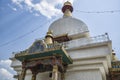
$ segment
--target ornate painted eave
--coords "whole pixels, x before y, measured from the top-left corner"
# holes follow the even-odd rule
[[[113,72],[120,72],[120,61],[113,61],[112,64],[112,68],[110,68],[110,71]]]
[[[50,44],[52,45],[47,45],[49,46],[42,51],[36,52],[34,52],[29,54],[27,51],[24,51],[15,55],[15,58],[21,61],[26,61],[24,60],[30,61],[40,59],[44,58],[43,59],[47,57],[56,55],[61,56],[62,56],[62,58],[63,62],[68,64],[72,64],[73,61],[72,60],[68,54],[66,52],[63,46],[61,45],[54,45]]]
[[[111,61],[112,67],[111,69],[110,67],[110,76],[111,80],[119,80],[120,78],[120,61],[113,61],[112,63]]]

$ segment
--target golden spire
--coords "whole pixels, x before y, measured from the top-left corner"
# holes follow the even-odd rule
[[[49,29],[46,36],[48,36],[53,37],[51,29],[50,31]]]
[[[114,50],[112,50],[112,59],[113,61],[117,61],[118,59],[116,56],[116,52],[115,54]]]
[[[64,3],[64,6],[67,5],[73,6],[72,5],[69,1],[68,1]]]
[[[52,44],[53,42],[53,37],[52,32],[53,31],[49,30],[46,35],[45,38],[45,42],[48,44]]]
[[[68,0],[67,2],[65,2],[63,7],[62,10],[63,14],[64,12],[64,17],[67,17],[72,16],[73,9],[72,5]]]

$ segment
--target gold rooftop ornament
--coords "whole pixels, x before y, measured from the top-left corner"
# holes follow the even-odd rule
[[[67,2],[65,2],[63,7],[62,10],[63,14],[64,12],[64,16],[62,17],[67,17],[72,16],[73,9],[72,5],[68,0]]]
[[[52,31],[49,30],[47,33],[46,37],[45,35],[45,40],[46,44],[52,44],[53,42],[53,38]]]

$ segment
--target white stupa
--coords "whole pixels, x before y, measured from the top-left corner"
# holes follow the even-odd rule
[[[81,35],[87,37],[88,35],[88,31],[89,33],[87,25],[82,21],[73,17],[72,16],[73,7],[72,6],[70,2],[66,2],[65,4],[64,2],[64,5],[62,9],[63,14],[64,13],[63,17],[55,21],[50,25],[49,30],[53,31],[53,35],[56,36],[58,36],[66,34],[69,36],[75,35],[79,35],[80,36]]]
[[[65,80],[106,80],[109,78],[107,77],[109,74],[109,68],[111,68],[112,54],[112,48],[111,41],[106,33],[105,34],[93,37],[92,38],[89,34],[89,31],[87,25],[82,21],[73,17],[72,14],[73,8],[70,2],[66,1],[68,2],[65,2],[63,8],[62,7],[62,12],[64,13],[63,17],[55,21],[50,25],[49,30],[53,32],[53,36],[55,40],[64,45],[67,52],[73,60],[73,64],[69,65],[65,74]],[[21,62],[15,59],[14,56],[10,59],[12,60],[12,64],[11,65],[17,73],[17,75],[20,75],[21,71]],[[49,75],[46,71],[45,73],[39,73],[37,76],[36,80],[50,80]],[[28,69],[26,76],[25,75],[25,80],[31,80],[31,73]]]

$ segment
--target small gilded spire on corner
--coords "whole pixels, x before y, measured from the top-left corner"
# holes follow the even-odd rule
[[[115,54],[114,50],[112,50],[112,59],[113,61],[117,61],[118,59],[116,56],[116,52]]]
[[[51,29],[50,31],[49,29],[46,36],[48,36],[53,37]]]
[[[52,44],[53,42],[53,37],[51,29],[50,31],[49,29],[45,37],[45,42],[48,44]]]

